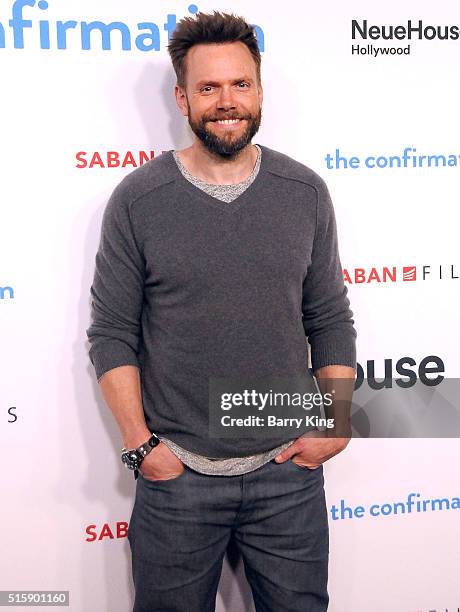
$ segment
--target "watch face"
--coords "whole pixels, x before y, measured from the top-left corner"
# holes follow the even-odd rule
[[[137,469],[139,463],[139,459],[138,454],[134,451],[129,451],[131,452],[126,452],[122,454],[122,462],[130,469]]]

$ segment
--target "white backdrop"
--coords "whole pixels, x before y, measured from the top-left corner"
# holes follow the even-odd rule
[[[1,236],[0,241],[1,381],[0,430],[3,461],[2,481],[0,589],[70,590],[71,611],[129,611],[133,595],[126,528],[133,502],[135,482],[119,461],[120,435],[99,391],[87,353],[86,329],[89,325],[90,291],[103,209],[113,188],[135,166],[107,167],[108,152],[156,155],[191,144],[191,134],[173,99],[174,74],[165,48],[167,15],[185,16],[195,9],[185,2],[50,0],[24,6],[23,47],[16,14],[16,42],[9,21],[20,3],[0,0],[0,61],[3,83],[0,100]],[[459,25],[458,3],[452,1],[329,2],[289,1],[270,6],[260,0],[249,3],[235,0],[230,4],[199,1],[199,11],[234,11],[258,26],[263,37],[262,72],[264,96],[262,127],[254,140],[290,155],[314,169],[327,181],[335,205],[342,265],[353,280],[357,269],[396,269],[397,281],[347,283],[358,336],[358,361],[365,371],[367,362],[374,362],[377,375],[382,375],[385,359],[412,358],[417,365],[428,355],[443,361],[445,376],[458,376],[459,308],[458,252],[459,78],[460,40],[352,40],[352,19],[372,25],[407,25],[407,19],[433,26]],[[458,467],[460,452],[457,439],[419,439],[354,439],[343,453],[324,465],[328,506],[364,507],[364,517],[334,519],[331,512],[330,610],[334,612],[424,612],[460,608],[460,541],[458,508],[453,507],[402,514],[370,515],[371,505],[405,501],[411,492],[425,499],[459,497]],[[245,612],[254,609],[240,559],[226,561],[218,595],[218,612]],[[448,155],[451,165],[367,168],[365,158],[401,156],[407,146],[421,155]],[[91,49],[82,48],[82,22],[122,22],[131,37],[131,50],[122,50],[119,32],[112,32],[110,49],[102,50],[99,32],[91,34]],[[159,50],[141,51],[134,44],[141,21],[155,23],[159,30]],[[410,42],[410,54],[378,57],[352,54],[352,45],[405,48]],[[338,151],[343,157],[359,157],[360,168],[327,168],[326,155]],[[57,21],[75,21],[67,36],[66,48],[58,48]],[[403,267],[411,267],[412,274],[404,281]],[[423,280],[423,265],[431,270]]]

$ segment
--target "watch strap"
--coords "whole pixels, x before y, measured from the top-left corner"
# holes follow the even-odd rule
[[[154,448],[159,444],[161,440],[154,434],[152,434],[150,438],[143,444],[136,449],[141,455],[142,459]]]

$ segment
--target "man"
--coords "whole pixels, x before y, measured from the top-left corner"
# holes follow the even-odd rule
[[[214,12],[180,20],[168,47],[177,78],[176,103],[196,136],[192,145],[180,151],[168,151],[128,175],[115,189],[105,210],[92,290],[93,320],[87,332],[91,344],[90,355],[103,394],[118,423],[124,443],[122,459],[137,474],[136,497],[129,528],[135,595],[134,612],[172,611],[203,612],[214,610],[223,558],[231,535],[240,550],[257,611],[318,611],[327,610],[328,530],[322,463],[344,449],[349,441],[348,428],[327,436],[274,434],[274,439],[213,437],[209,433],[209,388],[213,379],[237,377],[289,376],[307,371],[308,338],[316,380],[354,379],[356,360],[354,323],[341,270],[334,213],[326,185],[311,169],[285,155],[251,141],[261,122],[262,93],[260,55],[254,30],[240,17]]]

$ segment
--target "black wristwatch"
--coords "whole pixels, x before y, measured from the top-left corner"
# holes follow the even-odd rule
[[[150,438],[143,444],[137,448],[131,449],[121,448],[121,459],[127,469],[134,470],[134,478],[137,479],[139,472],[139,468],[146,455],[154,449],[161,441],[155,434],[152,434]]]

